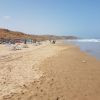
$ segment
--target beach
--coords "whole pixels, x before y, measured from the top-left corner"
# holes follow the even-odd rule
[[[0,100],[100,100],[100,77],[99,79],[100,73],[100,60],[98,60],[94,57],[87,54],[87,53],[83,52],[77,47],[73,45],[65,45],[61,43],[53,44],[48,43],[44,43],[44,44],[37,46],[32,46],[30,43],[29,48],[27,48],[22,50],[14,51],[8,50],[10,49],[4,46],[5,45],[0,45],[1,52],[0,55]]]

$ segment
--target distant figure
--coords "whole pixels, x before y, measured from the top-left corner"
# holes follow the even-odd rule
[[[56,42],[56,40],[53,40],[52,43],[55,44]]]
[[[25,38],[24,44],[26,44],[27,40]]]

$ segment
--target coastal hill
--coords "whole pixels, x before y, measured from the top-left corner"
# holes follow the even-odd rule
[[[41,40],[46,40],[48,38],[43,37],[45,36],[33,35],[24,33],[15,31],[13,31],[6,29],[0,29],[0,38],[7,39],[16,39],[20,38],[21,39],[26,39],[24,38],[35,40],[33,39],[40,40],[43,41]]]
[[[78,37],[72,36],[62,36],[48,35],[36,35],[28,34],[21,32],[13,31],[6,29],[0,29],[0,39],[19,39],[17,38],[23,39],[27,38],[28,39],[36,40],[40,41],[54,39],[75,39]]]

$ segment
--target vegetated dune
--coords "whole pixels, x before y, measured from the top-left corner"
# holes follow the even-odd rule
[[[28,38],[33,40],[37,40],[41,41],[51,39],[58,39],[58,37],[56,36],[51,35],[53,36],[50,35],[38,35],[28,34],[20,32],[15,31],[11,31],[7,29],[0,29],[0,38],[3,39],[16,39],[20,38],[23,39]]]
[[[12,39],[23,38],[21,39],[26,38],[33,39],[34,41],[34,39],[39,40],[43,41],[41,40],[47,40],[48,38],[43,36],[37,35],[33,35],[20,32],[15,31],[11,31],[7,29],[0,29],[0,38],[8,39]]]
[[[0,39],[19,39],[17,38],[25,39],[25,38],[34,40],[41,41],[53,39],[77,39],[77,37],[73,36],[63,36],[49,35],[37,35],[22,33],[24,32],[13,31],[6,29],[0,29]]]

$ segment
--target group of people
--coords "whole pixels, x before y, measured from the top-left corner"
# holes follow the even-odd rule
[[[49,39],[50,43],[55,44],[56,42],[56,40],[50,40]]]

